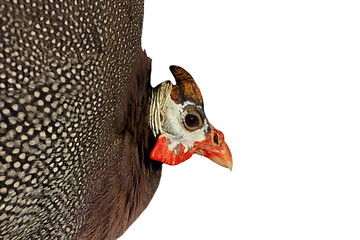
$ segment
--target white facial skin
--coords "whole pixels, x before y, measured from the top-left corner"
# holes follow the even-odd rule
[[[162,118],[161,127],[162,125],[162,132],[171,142],[169,145],[169,150],[173,150],[176,151],[176,147],[180,144],[185,147],[185,152],[194,146],[194,142],[199,142],[205,140],[210,125],[204,115],[203,111],[202,106],[195,105],[193,102],[187,101],[182,104],[177,104],[171,99],[169,94],[166,104],[165,112]],[[201,128],[196,127],[191,129],[186,123],[186,119],[185,119],[188,114],[192,114],[193,117],[197,117],[199,121],[199,127]]]
[[[193,102],[187,101],[181,104],[176,104],[171,98],[171,93],[173,86],[170,81],[165,81],[158,85],[153,91],[151,99],[149,123],[154,135],[160,138],[159,134],[165,136],[170,142],[167,148],[177,154],[178,147],[181,143],[185,148],[185,152],[192,148],[195,142],[199,142],[205,140],[206,134],[212,126],[211,125],[206,118],[202,106],[194,104]],[[198,122],[198,127],[190,127],[186,125],[186,115],[191,114],[197,118]]]

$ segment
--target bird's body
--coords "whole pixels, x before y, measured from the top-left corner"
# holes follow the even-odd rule
[[[50,0],[38,1],[0,0],[0,161],[0,239],[114,239],[122,234],[147,206],[156,190],[160,181],[162,160],[154,161],[149,158],[157,140],[149,123],[149,103],[151,99],[150,73],[151,61],[141,49],[141,36],[143,16],[143,1],[71,0],[58,1]],[[191,153],[204,153],[197,149]]]
[[[69,239],[76,237],[83,239],[113,239],[124,231],[146,206],[157,187],[161,170],[160,163],[139,162],[147,152],[142,148],[134,149],[140,139],[150,137],[136,124],[146,124],[141,113],[146,103],[149,87],[150,61],[140,52],[140,43],[143,13],[143,1],[52,1],[2,1],[0,5],[1,33],[0,96],[1,132],[0,159],[1,196],[0,203],[0,230],[2,239]],[[124,166],[134,166],[134,173],[123,170]],[[139,57],[137,75],[132,77]]]

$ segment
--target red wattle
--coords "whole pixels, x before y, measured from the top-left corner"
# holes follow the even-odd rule
[[[195,152],[190,150],[185,152],[185,148],[184,146],[180,144],[175,147],[177,153],[175,154],[174,150],[170,150],[169,148],[170,140],[164,136],[160,136],[150,154],[150,158],[153,160],[160,161],[166,164],[171,165],[176,165],[183,162],[191,157]]]

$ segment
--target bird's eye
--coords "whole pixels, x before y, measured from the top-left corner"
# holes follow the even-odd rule
[[[201,118],[198,113],[190,113],[186,115],[184,119],[184,124],[188,131],[194,131],[202,127],[203,125],[202,119]]]

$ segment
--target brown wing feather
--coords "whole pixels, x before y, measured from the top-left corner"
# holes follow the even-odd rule
[[[148,126],[147,119],[147,103],[149,99],[149,94],[151,90],[150,83],[151,60],[146,55],[145,51],[139,50],[135,68],[129,85],[128,92],[127,121],[123,129],[114,136],[113,148],[117,148],[115,152],[104,160],[110,163],[108,167],[103,172],[102,177],[94,182],[96,189],[88,198],[91,203],[90,207],[86,214],[87,217],[86,222],[79,236],[80,239],[113,239],[123,234],[127,228],[131,225],[147,206],[155,192],[159,184],[161,173],[161,163],[150,159],[150,151],[154,145],[155,140]]]

